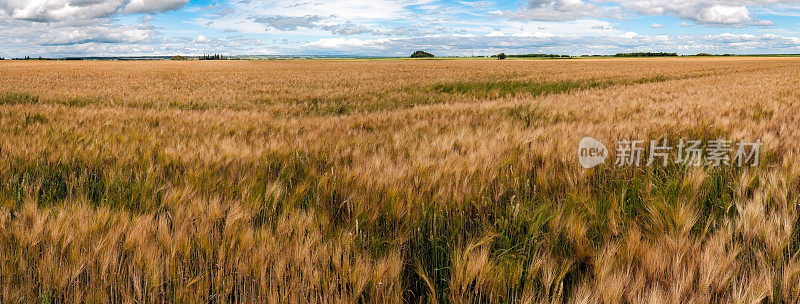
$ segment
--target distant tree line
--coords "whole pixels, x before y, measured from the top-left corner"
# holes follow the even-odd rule
[[[695,56],[727,56],[733,56],[733,54],[728,53],[719,55],[707,53],[699,53],[693,56]]]
[[[549,54],[522,54],[520,55],[508,55],[509,58],[565,58],[572,57],[569,55]]]
[[[677,53],[655,52],[635,52],[631,53],[618,53],[613,56],[615,57],[677,57],[678,55]]]
[[[202,60],[223,60],[225,59],[223,55],[221,54],[215,54],[213,55],[204,55],[198,59]]]
[[[508,55],[503,54],[505,53],[500,53],[503,55],[507,57],[508,58],[567,58],[571,57],[570,55],[548,54],[528,54]],[[491,57],[495,58],[499,58],[501,54],[496,54],[498,55],[492,55]]]
[[[41,56],[37,58],[33,58],[29,56],[25,56],[24,58],[14,58],[14,60],[53,60],[50,58],[45,58],[41,57]]]

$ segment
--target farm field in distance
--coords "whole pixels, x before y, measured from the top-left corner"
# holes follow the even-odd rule
[[[800,58],[713,57],[547,60],[298,60],[276,61],[0,61],[0,303],[257,303],[795,303],[800,301]],[[760,161],[754,166],[614,166],[615,143],[625,139],[677,141],[681,139],[761,140]],[[578,163],[578,143],[587,136],[601,140],[612,152],[605,164],[586,170]]]

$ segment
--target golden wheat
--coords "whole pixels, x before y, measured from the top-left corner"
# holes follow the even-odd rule
[[[438,60],[146,62],[0,62],[0,271],[0,302],[288,302],[569,303],[794,302],[800,301],[799,146],[800,58],[680,58],[674,59],[532,60]],[[588,135],[609,143],[628,138],[762,139],[762,163],[756,168],[612,167],[581,169],[575,156],[578,141]]]

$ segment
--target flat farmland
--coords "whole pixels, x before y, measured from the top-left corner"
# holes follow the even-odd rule
[[[276,61],[0,61],[0,302],[75,303],[79,302],[368,303],[796,303],[800,298],[800,58],[712,57],[543,60],[298,60]],[[625,140],[700,140],[761,141],[760,158],[753,166],[614,165],[616,143]],[[586,136],[602,141],[611,151],[606,164],[586,170],[578,162],[578,143]]]

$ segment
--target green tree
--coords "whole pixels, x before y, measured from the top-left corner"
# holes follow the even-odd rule
[[[414,58],[431,58],[435,57],[433,54],[420,50],[416,51],[409,57]]]

